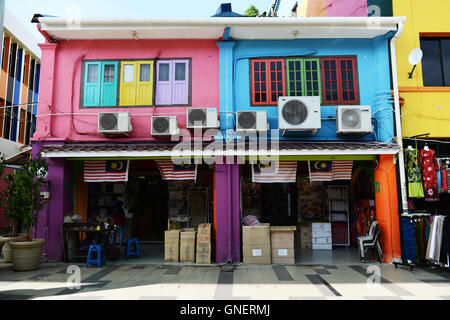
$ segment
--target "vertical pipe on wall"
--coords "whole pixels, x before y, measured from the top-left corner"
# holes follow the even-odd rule
[[[3,51],[3,28],[4,22],[5,4],[5,0],[0,0],[0,31],[2,35],[0,43],[0,55]],[[3,57],[0,58],[0,59],[1,60]]]

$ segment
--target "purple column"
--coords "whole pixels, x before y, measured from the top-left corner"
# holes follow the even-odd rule
[[[38,217],[38,222],[34,232],[34,237],[44,239],[46,241],[44,245],[43,252],[47,257],[47,262],[57,262],[62,261],[62,228],[64,217],[64,212],[69,210],[73,204],[73,200],[72,191],[68,190],[67,186],[71,184],[71,165],[63,158],[46,158],[49,167],[47,179],[49,181],[50,193],[50,197],[47,204],[40,213]],[[39,153],[41,144],[33,144],[33,158]]]
[[[240,206],[239,201],[239,164],[224,164],[222,165],[216,165],[216,224],[217,228],[216,239],[216,263],[223,263],[230,262],[235,263],[240,262],[240,214],[239,210]]]

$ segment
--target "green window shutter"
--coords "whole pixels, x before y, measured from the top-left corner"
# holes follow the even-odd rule
[[[320,63],[319,59],[303,59],[303,82],[304,86],[303,93],[304,96],[321,96],[321,90],[320,67]]]
[[[101,66],[101,62],[85,62],[84,85],[84,89],[83,106],[87,107],[96,106],[98,107],[100,104],[100,90]]]
[[[302,79],[304,79],[303,72],[304,66],[303,68],[302,59],[286,59],[287,69],[287,96],[302,96],[304,91],[304,85]]]

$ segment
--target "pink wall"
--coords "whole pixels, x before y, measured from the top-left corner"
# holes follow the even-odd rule
[[[331,17],[341,17],[345,16],[360,17],[367,17],[367,0],[327,0],[327,12],[326,16]]]
[[[190,107],[219,108],[219,62],[218,49],[215,40],[79,40],[75,41],[61,41],[57,44],[40,44],[42,50],[40,95],[38,111],[39,119],[36,132],[33,137],[33,141],[146,141],[165,140],[169,138],[152,138],[151,133],[151,115],[176,115],[178,119],[178,125],[181,129],[186,127],[185,107],[108,108],[80,108],[81,67],[83,59],[153,59],[157,57],[162,58],[193,58],[191,67],[192,73],[192,103]],[[97,133],[97,112],[130,112],[133,131],[127,139],[109,139]],[[50,116],[49,114],[60,114],[65,113],[69,115]]]

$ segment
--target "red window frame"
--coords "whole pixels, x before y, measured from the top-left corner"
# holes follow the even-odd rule
[[[348,104],[359,104],[359,100],[358,83],[356,57],[323,57],[321,61],[322,83],[323,105]],[[325,62],[335,63],[335,69],[325,68]],[[329,99],[327,95],[335,93],[337,99]],[[332,71],[336,72],[336,79],[332,79],[331,74]],[[348,62],[351,62],[351,69],[348,68]],[[330,89],[333,83],[335,83],[334,89]],[[349,99],[351,94],[353,94],[353,99]],[[340,65],[345,62],[345,66]],[[351,75],[351,79],[349,79],[348,75]],[[326,83],[330,83],[329,87]],[[347,97],[346,101],[343,99]]]
[[[285,68],[285,59],[255,59],[251,61],[251,105],[277,105],[279,96],[286,96]],[[275,73],[276,80],[271,80],[272,73]],[[259,76],[259,80],[255,81],[255,76],[258,72]],[[277,63],[281,63],[281,71],[277,67]],[[255,65],[259,63],[259,70],[255,70]],[[282,88],[281,92],[278,88],[278,86],[281,82]],[[256,101],[255,95],[259,95],[259,101]],[[259,84],[259,90],[256,92],[256,85]],[[275,101],[272,96],[275,92],[276,96]],[[272,68],[272,63],[275,63],[275,69]],[[262,75],[265,74],[265,80],[262,80]],[[264,83],[265,87],[265,90],[262,89]],[[264,71],[261,70],[264,64]],[[280,80],[279,74],[282,76]],[[272,87],[274,84],[275,90]],[[262,98],[265,94],[265,99]]]

